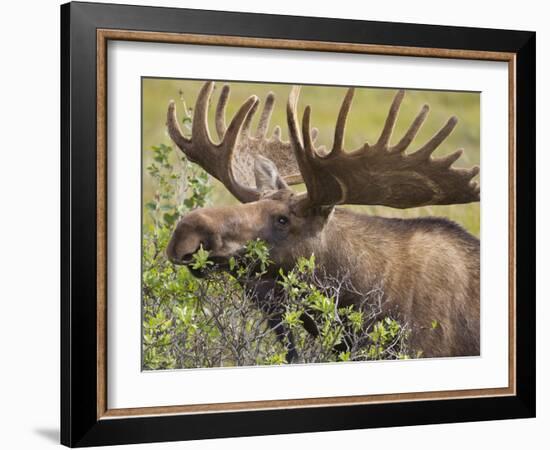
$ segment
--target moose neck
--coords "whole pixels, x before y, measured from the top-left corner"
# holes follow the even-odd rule
[[[384,272],[392,249],[379,218],[357,213],[345,208],[335,208],[322,233],[322,237],[315,242],[312,249],[319,267],[330,276],[341,278],[348,278],[352,285],[359,290],[370,289],[380,283],[380,278]]]
[[[317,270],[332,278],[342,280],[347,280],[358,290],[371,289],[381,282],[380,278],[385,274],[387,265],[396,246],[385,231],[383,221],[379,218],[357,213],[345,208],[335,208],[328,218],[310,219],[297,236],[280,245],[272,245],[271,254],[276,263],[272,275],[277,276],[279,268],[287,271],[292,269],[299,257],[308,257],[314,254]]]
[[[393,298],[401,297],[403,292],[411,292],[419,283],[421,278],[433,277],[439,266],[448,264],[448,259],[455,261],[471,261],[472,268],[455,266],[454,271],[456,278],[467,277],[466,273],[479,266],[479,240],[452,222],[445,219],[434,218],[400,219],[385,218],[358,213],[345,208],[336,208],[320,234],[303,239],[302,244],[293,250],[297,256],[315,255],[317,266],[328,275],[337,279],[347,278],[355,291],[363,293],[378,289],[382,290],[386,299],[391,303]],[[419,267],[429,269],[429,273],[419,273]],[[349,298],[350,304],[357,299]]]

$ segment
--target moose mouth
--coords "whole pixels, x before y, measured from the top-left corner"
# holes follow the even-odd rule
[[[193,268],[194,263],[191,262],[187,263],[179,264],[185,266],[194,277],[201,279],[206,277],[214,272],[226,270],[229,268],[229,258],[212,256],[214,257],[209,257],[208,261],[212,262],[214,264],[208,266],[197,269]]]
[[[193,254],[188,254],[181,258],[168,257],[171,263],[178,266],[185,266],[192,275],[197,278],[204,278],[213,273],[223,271],[230,271],[230,259],[243,257],[247,249],[244,246],[232,254],[222,256],[216,255],[208,255],[208,264],[200,268],[193,268],[196,262],[193,257]]]

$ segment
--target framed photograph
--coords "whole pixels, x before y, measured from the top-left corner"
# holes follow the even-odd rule
[[[61,7],[62,98],[62,191],[61,442],[70,447],[535,417],[535,33],[530,32],[70,2]]]

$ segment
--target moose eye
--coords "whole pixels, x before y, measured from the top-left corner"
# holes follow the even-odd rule
[[[278,216],[277,217],[277,223],[281,225],[285,225],[288,224],[289,220],[290,219],[286,216],[282,215]]]

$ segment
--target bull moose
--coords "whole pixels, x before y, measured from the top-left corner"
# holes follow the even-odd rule
[[[228,126],[225,121],[225,111],[230,92],[229,86],[223,86],[216,109],[215,122],[219,143],[213,143],[208,126],[208,110],[214,82],[206,82],[199,92],[195,107],[190,139],[184,136],[179,128],[174,101],[168,107],[167,126],[170,137],[186,156],[222,183],[242,204],[237,206],[205,207],[184,215],[176,226],[167,248],[167,256],[174,264],[189,265],[201,245],[210,252],[210,257],[222,267],[232,256],[237,255],[248,241],[259,238],[268,243],[275,268],[291,269],[299,257],[313,254],[325,273],[335,276],[344,268],[348,269],[355,292],[339,300],[343,306],[358,305],[360,292],[368,292],[375,284],[384,286],[383,314],[396,310],[412,327],[411,346],[422,350],[425,357],[480,355],[479,240],[451,221],[433,217],[410,219],[383,218],[359,213],[337,205],[381,205],[398,208],[479,202],[480,188],[475,179],[480,167],[465,169],[453,167],[453,163],[462,155],[462,149],[439,159],[431,155],[449,135],[457,124],[457,118],[452,116],[437,133],[416,151],[406,153],[427,116],[428,106],[424,105],[402,138],[396,144],[390,142],[404,93],[401,89],[395,95],[380,136],[375,144],[366,143],[357,150],[349,152],[343,149],[346,119],[351,107],[355,89],[349,88],[339,111],[331,151],[316,145],[317,130],[311,127],[311,107],[305,107],[300,127],[297,110],[300,87],[292,87],[287,104],[288,142],[281,138],[280,127],[276,127],[270,138],[267,133],[274,104],[274,95],[268,93],[256,132],[251,132],[251,121],[260,103],[256,96],[251,96],[240,107]],[[257,282],[262,286],[276,286],[277,270],[273,270]],[[289,186],[304,183],[307,190],[304,194],[293,191]],[[436,317],[440,327],[439,333],[432,333],[429,324]],[[291,361],[296,355],[292,348],[286,357]]]

